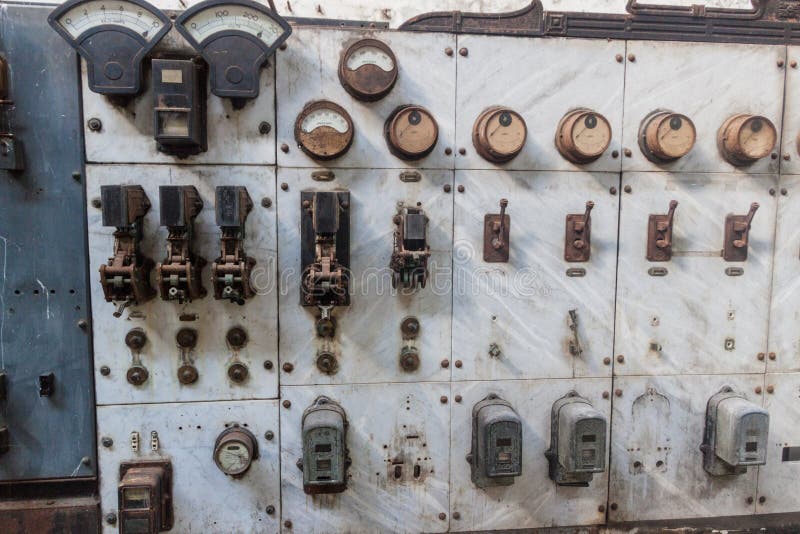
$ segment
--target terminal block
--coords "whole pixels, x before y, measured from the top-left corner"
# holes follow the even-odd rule
[[[156,268],[159,293],[163,300],[176,300],[181,303],[204,297],[208,293],[201,283],[201,272],[206,263],[205,259],[194,254],[192,247],[194,232],[194,220],[203,207],[203,202],[195,186],[159,186],[161,225],[168,227],[167,248],[167,256]]]
[[[392,278],[392,287],[397,288],[399,284],[408,289],[413,289],[418,285],[424,288],[426,284],[428,275],[428,260],[431,254],[429,245],[427,241],[427,228],[429,220],[422,208],[401,206],[393,219],[395,226],[393,238],[394,247],[390,262],[390,267],[393,271]]]
[[[101,187],[102,215],[102,226],[115,227],[113,256],[100,269],[100,280],[106,301],[119,305],[114,313],[114,317],[120,317],[125,307],[140,304],[153,298],[157,292],[150,285],[149,276],[155,262],[140,253],[140,244],[143,228],[143,218],[151,206],[149,199],[141,186],[110,185]]]
[[[216,191],[216,222],[221,231],[220,245],[221,249],[220,255],[212,264],[212,276],[215,299],[225,299],[241,305],[255,294],[250,284],[250,274],[257,261],[247,256],[244,250],[245,224],[248,215],[254,206],[245,186],[217,186]]]

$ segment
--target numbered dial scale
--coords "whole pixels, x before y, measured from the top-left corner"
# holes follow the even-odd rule
[[[294,132],[296,141],[301,149],[310,157],[316,160],[329,160],[337,158],[346,153],[352,143],[354,135],[354,127],[351,117],[341,106],[329,101],[316,101],[307,105],[296,119]]]
[[[606,118],[599,114],[587,109],[577,109],[568,113],[561,119],[556,132],[555,144],[562,156],[571,162],[580,164],[595,161],[605,152],[611,142],[611,127]]]
[[[655,162],[669,162],[681,158],[690,152],[694,145],[696,138],[696,132],[694,124],[687,116],[667,111],[657,111],[652,113],[643,121],[639,136],[639,142],[641,150],[648,159]]]
[[[719,148],[724,158],[734,166],[743,166],[751,164],[758,160],[767,156],[772,152],[777,140],[777,130],[771,121],[765,117],[745,114],[738,114],[727,119],[718,132],[718,140]]]
[[[256,439],[251,432],[239,426],[232,426],[224,431],[218,436],[214,448],[214,460],[219,469],[227,475],[235,477],[243,476],[251,466],[253,460],[259,457]]]
[[[382,98],[391,91],[397,79],[398,71],[396,58],[390,47],[380,41],[373,39],[362,39],[347,47],[342,53],[338,70],[339,79],[345,89],[356,99],[364,101],[375,101]]]
[[[248,99],[258,97],[260,67],[291,34],[291,26],[276,13],[262,5],[248,0],[209,0],[200,3],[185,11],[175,22],[176,28],[203,57],[210,66],[211,91],[217,96],[238,99]]]
[[[86,61],[89,87],[94,92],[107,95],[134,95],[140,93],[142,80],[142,60],[170,29],[171,23],[168,17],[152,5],[142,0],[121,0],[110,2],[99,0],[70,0],[57,8],[49,15],[48,22],[77,52]]]
[[[485,160],[495,163],[503,163],[509,161],[519,154],[525,143],[527,135],[527,129],[526,124],[522,116],[512,110],[498,106],[494,106],[483,111],[477,119],[473,127],[472,139],[475,149]]]
[[[421,106],[408,105],[401,106],[394,110],[385,123],[384,133],[391,153],[404,160],[415,160],[423,158],[432,151],[438,141],[438,125],[431,113]]]

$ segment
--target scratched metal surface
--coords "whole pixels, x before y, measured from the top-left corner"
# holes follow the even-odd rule
[[[86,287],[87,257],[85,237],[79,106],[65,105],[55,109],[52,102],[79,102],[79,82],[76,56],[47,25],[48,8],[1,5],[0,10],[0,52],[9,60],[11,73],[11,96],[16,104],[15,132],[24,145],[27,169],[22,175],[0,171],[0,367],[7,374],[7,401],[0,401],[0,419],[7,418],[10,434],[10,451],[0,459],[0,480],[95,476],[96,472],[94,437],[94,394],[89,334],[77,326],[79,320],[89,318],[89,302]],[[52,372],[55,376],[55,394],[49,397],[38,396],[38,376]]]

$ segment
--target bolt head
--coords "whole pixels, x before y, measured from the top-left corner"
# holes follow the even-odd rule
[[[288,520],[285,520],[284,523],[284,527],[288,529],[291,529],[292,527],[292,521]]]
[[[272,431],[266,431],[264,436],[267,441],[272,441],[270,440],[274,439],[274,432]]]
[[[452,48],[451,47],[447,47],[444,49],[444,53],[448,56],[453,56],[454,52]]]
[[[463,47],[459,49],[459,54],[463,57],[469,56],[468,55],[468,49],[464,47]]]
[[[617,510],[618,507],[617,503],[611,503],[610,506],[611,510]]]
[[[102,128],[102,123],[100,119],[96,118],[91,118],[87,121],[87,125],[90,131],[97,132],[99,132]]]
[[[456,368],[461,368],[463,364],[464,363],[460,360],[456,360],[454,363]]]
[[[459,512],[456,511],[452,513],[452,518],[456,520],[460,519],[460,517],[461,517]]]
[[[769,357],[770,360],[775,360],[776,358],[776,353],[774,352],[770,352],[768,357]]]
[[[100,372],[102,376],[106,376],[110,375],[111,370],[110,370],[109,366],[104,365],[100,367]]]
[[[768,385],[766,389],[767,389],[767,393],[771,394],[774,393],[774,386],[772,385]]]
[[[629,158],[632,157],[632,153],[631,149],[627,148],[626,147],[623,151],[624,155]]]
[[[269,515],[274,515],[275,511],[275,507],[272,505],[270,505],[266,507],[266,513]]]
[[[116,524],[117,520],[117,516],[115,513],[111,512],[105,515],[105,521],[109,524],[114,525],[112,524]]]
[[[282,143],[280,148],[282,152],[287,153],[289,152],[289,145],[286,143]]]
[[[445,193],[449,193],[451,192],[452,188],[450,184],[445,184],[443,187],[443,189]]]
[[[748,505],[753,503],[754,501],[753,497],[747,497],[746,500],[746,502]]]
[[[287,362],[283,364],[282,368],[284,372],[290,373],[293,371],[294,367],[292,363],[288,362]]]
[[[445,520],[446,518],[446,514],[442,512],[441,514],[440,512],[438,516],[440,520]]]
[[[444,368],[448,368],[449,366],[449,360],[447,359],[443,359],[440,363],[441,367]]]
[[[101,440],[102,445],[107,448],[111,447],[113,444],[113,439],[109,437],[103,437]]]
[[[91,200],[91,204],[94,208],[98,209],[102,208],[102,202],[100,198],[94,198]]]
[[[757,358],[759,361],[763,361],[765,359],[765,355],[762,351],[762,353],[758,353]]]
[[[636,60],[636,56],[632,53],[630,54],[628,54],[628,60],[632,62],[635,62]]]
[[[466,149],[462,147],[458,149],[459,154],[463,156],[464,155],[466,155]]]
[[[452,155],[452,149],[450,147],[446,147],[444,151],[445,155],[449,156]]]
[[[617,362],[622,363],[624,363],[624,355],[618,355],[617,358]]]
[[[448,397],[444,395],[440,397],[440,403],[445,404],[448,402]]]
[[[611,359],[610,357],[606,357],[603,359],[603,363],[606,365],[610,365],[611,363]]]
[[[283,407],[288,409],[289,408],[291,407],[291,401],[287,400],[284,400],[282,403]]]
[[[87,329],[88,325],[88,323],[86,319],[80,319],[77,323],[77,325],[80,329],[85,330]]]
[[[268,122],[264,121],[262,121],[259,125],[259,133],[262,135],[268,135],[271,130],[271,126]]]
[[[629,185],[625,185],[624,188],[625,193],[631,193],[632,191],[632,187]]]
[[[760,395],[762,393],[762,389],[761,386],[756,386],[754,390],[755,393]]]
[[[765,503],[766,499],[766,497],[764,496],[760,496],[759,499],[759,503],[761,504]]]
[[[466,188],[462,185],[460,185],[457,187],[457,191],[460,193],[464,193],[465,189]]]
[[[266,370],[270,370],[272,369],[274,364],[273,363],[271,360],[265,360],[263,364],[263,365]]]
[[[284,182],[282,183],[281,184],[281,189],[284,191],[288,191],[289,187],[288,183]]]
[[[272,202],[271,198],[267,197],[263,197],[265,198],[262,198],[261,203],[262,207],[266,208],[270,208],[272,206]]]
[[[616,389],[615,392],[615,396],[620,397],[621,397],[623,392],[622,391],[621,389]]]
[[[456,396],[455,394],[454,400],[458,403],[460,403],[462,400],[462,396],[457,394]]]
[[[780,68],[784,66],[784,60],[781,59],[777,61],[777,66]]]
[[[604,399],[608,399],[610,397],[610,393],[608,391],[604,391],[602,394],[602,396]]]

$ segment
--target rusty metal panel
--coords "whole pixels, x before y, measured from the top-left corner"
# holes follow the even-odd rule
[[[448,383],[435,382],[423,384],[394,384],[303,386],[281,386],[281,460],[283,532],[321,533],[326,532],[370,533],[375,532],[446,532],[451,521],[448,513],[449,469],[450,387]],[[347,444],[352,462],[348,469],[347,490],[338,494],[308,495],[303,492],[303,474],[296,464],[302,457],[301,422],[303,412],[320,395],[328,396],[342,406],[350,423],[347,433]]]
[[[75,497],[44,500],[7,501],[0,504],[0,525],[4,533],[11,534],[74,532],[89,534],[100,532],[99,503],[95,497]]]
[[[744,394],[751,402],[762,405],[763,374],[710,375],[643,377],[617,377],[614,382],[611,440],[611,459],[608,518],[610,522],[638,521],[701,517],[745,515],[754,514],[758,472],[758,467],[750,467],[744,475],[713,477],[703,469],[703,458],[699,447],[703,440],[707,400],[726,385]]]
[[[769,193],[777,187],[777,176],[770,175],[628,173],[624,173],[621,218],[616,318],[615,375],[648,375],[764,372],[767,329],[777,199]],[[726,262],[722,257],[725,218],[727,214],[746,214],[752,201],[760,204],[749,234],[749,252],[746,262]],[[673,229],[671,261],[648,261],[645,254],[649,214],[666,214],[671,200],[677,200]]]
[[[457,171],[455,201],[453,318],[453,380],[487,380],[533,378],[608,377],[611,373],[614,297],[619,199],[617,192],[620,175],[613,173],[568,172]],[[509,199],[506,213],[510,218],[510,257],[508,263],[486,263],[483,259],[483,222],[485,213],[498,213],[500,198]],[[566,214],[582,211],[588,200],[593,200],[590,261],[577,263],[564,260]],[[570,309],[576,312],[577,337],[570,325]]]

